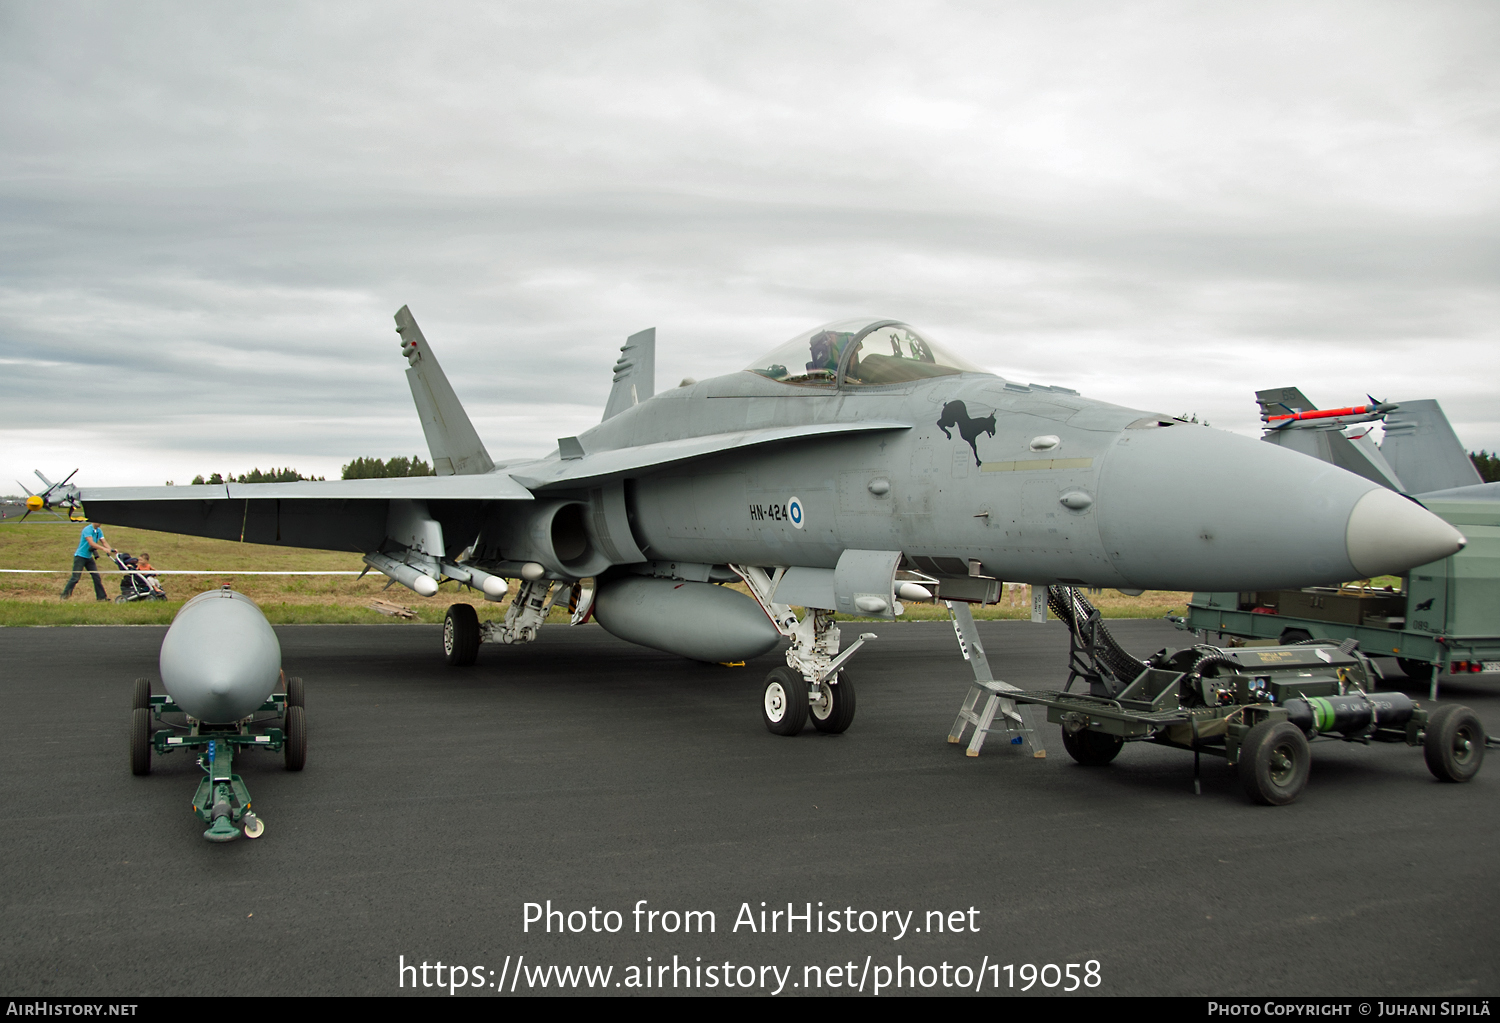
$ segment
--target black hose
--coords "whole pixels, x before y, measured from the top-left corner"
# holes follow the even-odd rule
[[[1148,666],[1123,649],[1101,621],[1097,624],[1095,655],[1115,677],[1125,682],[1133,681]],[[1095,607],[1074,587],[1048,586],[1048,604],[1055,616],[1067,623],[1076,637],[1083,640],[1082,627],[1095,612]]]
[[[1205,655],[1196,660],[1189,669],[1189,674],[1198,673],[1200,677],[1204,668],[1220,665],[1226,666],[1237,673],[1241,670],[1241,665],[1216,651]]]

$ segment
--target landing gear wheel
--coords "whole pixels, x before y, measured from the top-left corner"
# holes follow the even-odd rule
[[[288,771],[301,771],[305,764],[307,744],[305,710],[302,706],[288,706],[286,713],[283,747],[285,766]]]
[[[1286,805],[1294,801],[1306,786],[1310,770],[1310,749],[1306,738],[1300,729],[1285,721],[1267,721],[1255,726],[1245,737],[1241,745],[1237,769],[1242,786],[1248,798],[1263,805]]]
[[[818,697],[809,704],[808,710],[814,729],[826,734],[840,734],[847,730],[853,719],[856,707],[856,693],[848,673],[841,671],[837,674],[838,682],[831,685],[827,679],[819,688]]]
[[[464,603],[450,605],[445,616],[443,638],[445,656],[450,666],[469,666],[475,662],[480,644],[480,629],[477,613],[472,605]]]
[[[1314,638],[1308,630],[1301,628],[1288,627],[1283,629],[1278,639],[1278,645],[1290,645],[1309,641]]]
[[[287,679],[286,688],[286,703],[288,707],[305,707],[304,683],[300,677],[292,677]]]
[[[1062,728],[1062,739],[1065,749],[1074,760],[1084,766],[1099,767],[1107,765],[1113,761],[1123,747],[1124,741],[1122,737],[1085,728],[1070,734],[1067,728]]]
[[[130,758],[132,774],[138,776],[149,775],[151,768],[151,713],[149,709],[137,707],[133,709],[130,742]]]
[[[1479,771],[1483,760],[1486,738],[1482,724],[1472,710],[1464,706],[1448,705],[1439,708],[1432,713],[1427,724],[1424,742],[1424,757],[1429,770],[1439,781],[1456,782],[1467,782]]]
[[[251,813],[247,812],[242,819],[244,834],[247,839],[255,839],[260,837],[264,833],[265,825],[258,817]]]
[[[1416,682],[1430,682],[1434,673],[1434,665],[1428,662],[1405,658],[1397,658],[1398,665],[1407,678]]]
[[[132,709],[149,709],[152,686],[151,679],[143,677],[135,679]]]
[[[809,709],[808,686],[802,675],[787,668],[776,668],[767,675],[763,697],[763,720],[769,731],[777,735],[792,736],[801,732],[805,724]]]

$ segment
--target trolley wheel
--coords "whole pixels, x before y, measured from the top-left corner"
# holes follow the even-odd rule
[[[1471,709],[1459,705],[1447,705],[1434,710],[1429,718],[1424,741],[1424,756],[1428,769],[1439,781],[1456,782],[1467,782],[1479,771],[1483,760],[1486,738],[1482,724]]]
[[[305,709],[300,706],[288,706],[286,713],[283,747],[285,766],[288,771],[301,771],[305,764],[307,743]]]
[[[1398,666],[1408,679],[1418,682],[1430,682],[1434,673],[1434,665],[1429,662],[1406,658],[1397,658]]]
[[[837,684],[829,684],[826,680],[819,688],[818,698],[809,704],[809,715],[815,730],[827,734],[840,734],[847,730],[852,722],[856,708],[856,692],[847,672],[839,671]]]
[[[1081,765],[1095,767],[1108,765],[1118,754],[1123,747],[1124,741],[1123,737],[1092,730],[1086,728],[1070,734],[1067,728],[1062,728],[1062,739],[1065,749],[1073,759]]]
[[[294,676],[287,679],[286,686],[286,703],[288,707],[305,707],[304,685],[302,679]]]
[[[132,709],[150,709],[150,697],[152,693],[152,682],[150,678],[142,677],[135,679]]]
[[[445,615],[443,637],[444,650],[447,663],[452,666],[469,666],[475,662],[480,644],[480,629],[477,613],[471,604],[457,603],[449,606]]]
[[[1314,638],[1308,630],[1301,628],[1289,627],[1283,629],[1278,639],[1278,645],[1289,645],[1309,641]]]
[[[130,740],[130,760],[132,774],[138,776],[149,775],[151,768],[151,713],[149,709],[138,707],[132,710],[132,720]]]
[[[768,673],[763,694],[763,720],[769,731],[777,735],[792,736],[801,732],[806,721],[809,707],[807,683],[799,673],[786,668],[777,668]]]
[[[1253,727],[1242,742],[1238,763],[1238,774],[1245,793],[1252,801],[1266,805],[1285,805],[1294,801],[1306,786],[1310,770],[1310,751],[1308,741],[1300,729],[1286,721],[1267,721]]]
[[[242,822],[244,834],[247,839],[255,839],[260,837],[264,832],[265,826],[262,820],[252,813],[247,812],[242,819]]]

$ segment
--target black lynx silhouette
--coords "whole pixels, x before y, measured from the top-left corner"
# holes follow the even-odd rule
[[[951,439],[950,427],[957,427],[962,438],[973,450],[977,466],[982,466],[975,442],[980,432],[984,432],[993,437],[996,431],[996,418],[994,413],[982,418],[973,418],[969,416],[965,403],[959,399],[947,403],[943,406],[940,419],[935,424],[944,431],[945,436]]]

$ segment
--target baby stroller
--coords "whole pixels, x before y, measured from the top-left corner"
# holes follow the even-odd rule
[[[164,601],[168,598],[154,574],[143,573],[137,570],[138,560],[127,553],[116,551],[110,556],[122,573],[120,588],[120,594],[116,599],[117,604],[145,600],[159,600]]]

